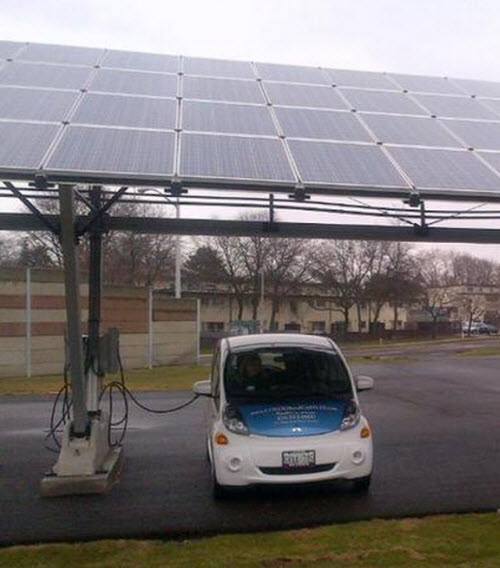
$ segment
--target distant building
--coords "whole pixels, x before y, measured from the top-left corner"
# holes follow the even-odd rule
[[[300,291],[280,299],[274,323],[271,323],[272,300],[264,294],[264,304],[259,300],[256,319],[257,325],[267,331],[292,331],[316,334],[331,334],[335,336],[342,336],[346,333],[368,333],[373,322],[373,311],[369,305],[353,306],[349,311],[349,323],[347,331],[343,314],[334,296],[325,294],[319,285],[309,284],[301,287]],[[200,299],[202,331],[204,335],[229,333],[238,326],[249,327],[253,317],[252,294],[244,295],[243,308],[241,315],[236,297],[229,284],[206,282],[198,285],[187,284],[183,292],[184,297]],[[376,323],[381,328],[391,330],[393,326],[394,311],[392,306],[387,303],[381,309]],[[405,329],[407,318],[407,310],[403,307],[399,307],[397,316],[396,329],[401,330]]]

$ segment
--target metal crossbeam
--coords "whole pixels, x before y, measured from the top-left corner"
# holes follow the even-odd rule
[[[458,228],[431,227],[423,234],[418,234],[412,226],[395,226],[282,222],[274,221],[272,233],[268,229],[268,223],[259,221],[228,220],[184,219],[129,217],[113,217],[103,219],[103,230],[129,231],[147,234],[169,234],[219,236],[253,236],[258,235],[272,237],[351,240],[374,240],[420,242],[500,244],[500,229]],[[0,230],[21,231],[46,230],[46,226],[36,217],[30,214],[8,213],[0,213]],[[59,218],[55,215],[48,215],[48,219],[54,224],[59,225]],[[83,224],[88,217],[78,217],[76,223]]]

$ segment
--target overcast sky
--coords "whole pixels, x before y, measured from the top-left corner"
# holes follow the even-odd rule
[[[204,0],[0,0],[0,38],[21,41],[32,41],[212,57],[326,66],[346,68],[487,79],[500,81],[500,0]],[[500,260],[500,247],[470,247],[471,251]]]

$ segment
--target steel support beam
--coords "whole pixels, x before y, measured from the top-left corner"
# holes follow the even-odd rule
[[[456,228],[429,226],[426,234],[419,234],[412,226],[397,226],[309,223],[280,222],[276,221],[272,224],[273,230],[269,233],[269,223],[258,221],[191,219],[120,217],[113,216],[105,219],[102,226],[107,230],[129,231],[147,234],[166,234],[224,236],[253,236],[257,235],[273,237],[358,240],[374,240],[420,242],[500,244],[500,229]],[[0,230],[23,231],[48,230],[34,215],[14,213],[0,213]],[[48,219],[59,224],[59,216],[49,215]],[[78,224],[82,224],[86,218],[77,219]]]
[[[97,412],[99,404],[99,394],[101,390],[101,378],[99,366],[99,353],[101,306],[102,276],[102,218],[98,218],[89,228],[89,261],[88,282],[89,286],[88,307],[88,332],[86,365],[87,397],[88,412]],[[90,202],[94,211],[100,211],[102,200],[102,190],[100,186],[94,186],[90,192]]]
[[[75,239],[75,225],[73,203],[73,188],[69,185],[60,185],[59,190],[61,241],[64,263],[64,273],[65,295],[67,322],[67,335],[70,360],[70,371],[73,407],[73,435],[78,436],[84,436],[87,431],[88,423],[88,416],[85,398],[85,382],[81,324],[80,295],[80,286],[79,269]]]

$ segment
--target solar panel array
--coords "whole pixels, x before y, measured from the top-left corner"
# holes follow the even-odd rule
[[[13,177],[30,179],[37,173],[46,173],[51,180],[165,183],[179,178],[184,184],[258,188],[292,188],[298,184],[324,191],[374,190],[408,192],[411,188],[449,197],[462,193],[470,195],[500,195],[500,83],[480,81],[245,62],[6,41],[0,44],[0,175],[6,179]]]

